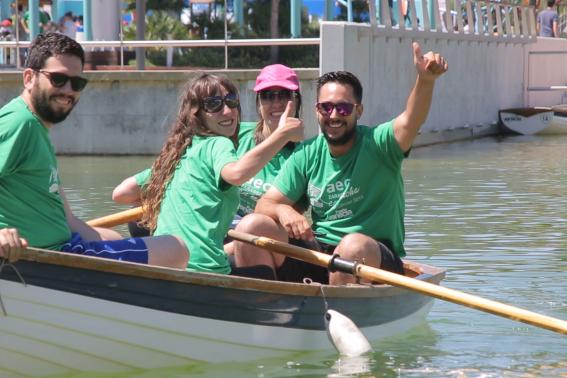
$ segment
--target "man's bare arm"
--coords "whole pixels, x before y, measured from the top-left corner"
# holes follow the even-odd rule
[[[294,202],[284,195],[276,187],[271,187],[258,201],[256,205],[255,212],[269,216],[284,227],[287,231],[290,238],[308,240],[313,240],[314,236],[310,225],[307,219],[299,212],[294,207]]]

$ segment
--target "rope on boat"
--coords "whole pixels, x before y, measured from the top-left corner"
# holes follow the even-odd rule
[[[320,288],[323,299],[325,306],[325,311],[326,313],[329,309],[329,305],[326,296],[324,292],[324,285],[320,285]]]
[[[17,249],[8,249],[10,250],[4,252],[4,257],[0,258],[0,260],[5,260],[9,262],[9,263],[13,263],[19,260],[21,256],[21,253],[19,248]]]
[[[16,266],[9,262],[8,263],[9,260],[2,258],[0,258],[0,277],[4,268],[5,267],[9,267],[13,270],[20,280],[23,285],[28,286],[23,278],[23,277],[18,270]],[[6,310],[6,308],[3,302],[1,292],[0,295],[0,308],[4,316],[8,316],[8,314]]]

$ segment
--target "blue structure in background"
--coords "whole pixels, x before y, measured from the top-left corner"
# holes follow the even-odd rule
[[[328,19],[333,19],[340,13],[340,9],[334,5],[334,1],[327,3],[331,6],[326,9],[327,4],[325,0],[303,0],[303,6],[307,8],[309,14],[316,15],[322,18],[326,16],[326,11],[328,11]]]
[[[71,12],[75,15],[83,15],[83,0],[52,0],[57,3],[57,18],[54,14],[54,19],[58,20],[62,16],[67,12]]]
[[[11,16],[11,11],[10,2],[8,1],[0,1],[0,18],[3,19],[10,18]]]

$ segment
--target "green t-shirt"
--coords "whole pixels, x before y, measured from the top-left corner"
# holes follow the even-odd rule
[[[154,235],[174,235],[183,239],[187,246],[190,254],[187,270],[229,274],[231,270],[227,257],[223,249],[223,241],[238,206],[239,188],[225,182],[221,176],[221,170],[226,164],[237,160],[236,152],[232,141],[224,136],[195,136],[190,147],[186,151],[177,166],[173,177],[167,186],[162,203]]]
[[[240,187],[240,201],[237,214],[243,217],[248,214],[253,213],[257,202],[260,196],[264,194],[271,186],[281,168],[293,151],[293,147],[287,145],[275,155],[262,170]],[[254,139],[254,132],[257,124],[253,122],[241,122],[238,137],[239,140],[237,154],[240,157],[257,145]]]
[[[306,192],[311,205],[313,230],[322,234],[319,240],[335,246],[346,234],[359,232],[386,243],[401,257],[405,256],[404,243],[404,216],[405,208],[404,191],[401,167],[404,155],[394,136],[393,121],[374,127],[357,126],[355,143],[350,151],[345,155],[335,158],[331,156],[327,142],[322,135],[305,142],[292,155],[282,169],[274,184],[289,200],[296,201]]]
[[[40,34],[44,32],[44,27],[49,23],[50,19],[49,14],[43,10],[39,10],[39,32]],[[31,27],[29,24],[31,16],[29,11],[25,11],[23,18],[26,23],[26,24],[31,31]]]
[[[56,249],[71,238],[71,232],[66,220],[63,200],[59,191],[60,182],[54,148],[49,138],[48,131],[41,122],[29,109],[21,97],[17,97],[0,109],[0,228],[12,227],[18,229],[20,235],[28,241],[29,246]]]
[[[140,187],[142,187],[149,183],[149,181],[151,177],[151,168],[148,168],[134,175],[134,177],[136,184]]]

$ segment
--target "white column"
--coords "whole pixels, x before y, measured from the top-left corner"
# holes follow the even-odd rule
[[[93,40],[119,40],[120,26],[120,4],[119,0],[97,0],[92,3],[92,24]]]

